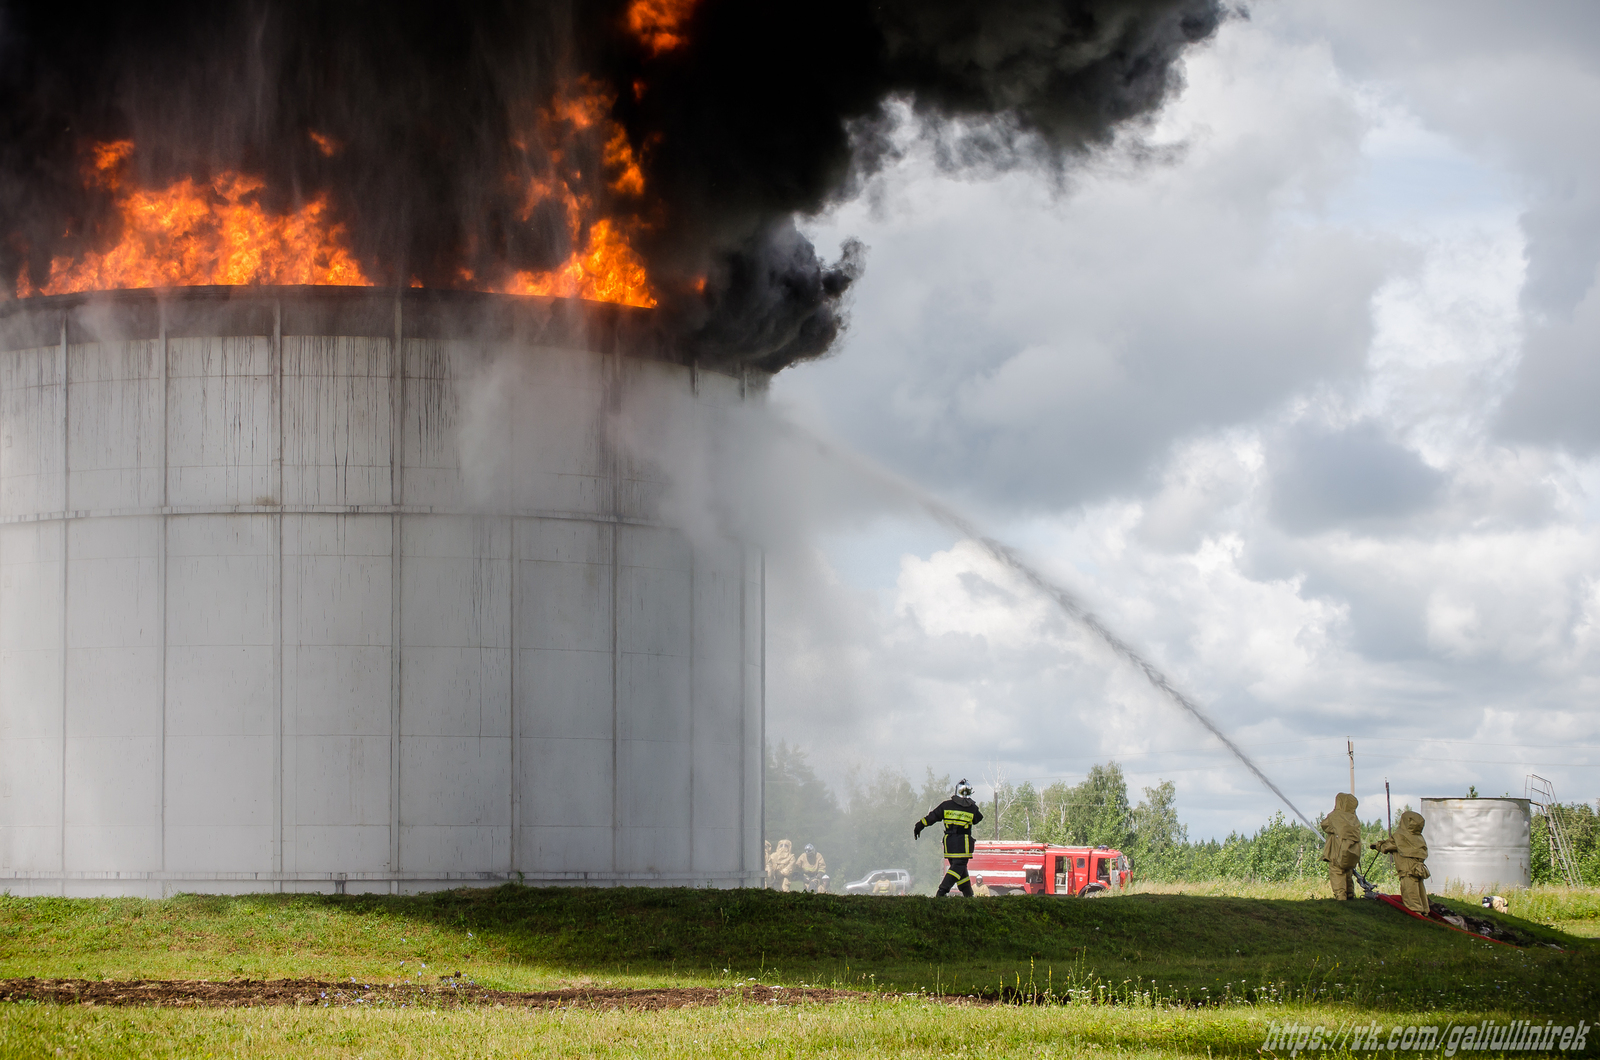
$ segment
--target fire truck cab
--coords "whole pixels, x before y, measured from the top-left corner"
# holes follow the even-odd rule
[[[982,877],[992,894],[1047,894],[1079,897],[1107,890],[1126,887],[1132,874],[1129,859],[1119,851],[1108,847],[1074,847],[1022,841],[980,840],[975,843],[974,853],[968,865],[969,874]]]

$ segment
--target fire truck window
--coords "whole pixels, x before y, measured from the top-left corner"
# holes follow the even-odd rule
[[[1076,867],[1080,869],[1085,868],[1086,864],[1086,858],[1082,857],[1078,857],[1076,863]]]
[[[1097,877],[1103,881],[1108,881],[1110,878],[1110,866],[1107,859],[1097,859]]]

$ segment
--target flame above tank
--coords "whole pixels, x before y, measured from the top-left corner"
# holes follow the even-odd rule
[[[83,171],[83,187],[110,195],[115,213],[103,246],[52,258],[48,276],[35,280],[24,266],[15,285],[17,297],[153,287],[220,285],[314,285],[373,286],[374,282],[347,245],[347,228],[331,215],[327,194],[319,194],[288,210],[274,210],[263,201],[263,177],[227,169],[206,180],[188,176],[158,187],[141,186],[129,172],[136,141],[124,139],[89,143]],[[566,82],[555,98],[536,110],[532,128],[518,141],[523,169],[505,177],[524,186],[524,205],[516,220],[526,225],[542,207],[563,213],[570,254],[557,267],[541,270],[520,269],[497,281],[462,267],[454,287],[488,292],[575,298],[649,308],[659,303],[633,238],[650,223],[643,213],[661,206],[647,202],[640,153],[621,124],[609,117],[617,95],[586,74]],[[683,25],[697,0],[633,0],[626,17],[628,29],[652,55],[683,47]],[[335,158],[345,146],[318,130],[308,130],[307,136],[324,157]],[[601,172],[585,173],[576,159],[599,157]],[[604,188],[610,211],[598,202],[597,185]],[[641,95],[647,86],[638,80],[632,90]]]

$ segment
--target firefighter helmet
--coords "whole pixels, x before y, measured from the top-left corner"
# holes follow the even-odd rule
[[[816,848],[811,844],[807,844],[804,849],[804,853],[808,854],[812,854],[816,852]]]
[[[958,783],[956,787],[956,795],[962,797],[969,798],[972,796],[973,790],[966,779],[962,778]]]

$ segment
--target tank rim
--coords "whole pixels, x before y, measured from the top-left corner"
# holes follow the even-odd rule
[[[304,285],[216,285],[102,290],[14,299],[0,303],[0,350],[28,349],[60,342],[64,332],[67,343],[195,336],[308,335],[477,340],[489,343],[575,346],[599,353],[620,352],[635,358],[690,364],[678,344],[668,339],[657,310],[582,299],[429,288]]]

